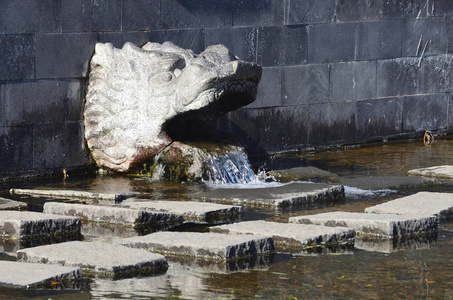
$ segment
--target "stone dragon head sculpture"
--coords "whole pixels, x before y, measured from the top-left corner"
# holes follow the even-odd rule
[[[171,143],[171,138],[164,132],[163,124],[177,116],[197,111],[202,115],[222,114],[253,102],[256,98],[257,88],[261,75],[261,67],[238,59],[229,53],[228,49],[222,45],[210,46],[197,56],[190,50],[183,49],[169,42],[161,44],[149,42],[140,48],[128,42],[121,49],[114,48],[110,43],[96,45],[94,54],[91,60],[88,87],[85,101],[84,116],[85,138],[93,158],[99,166],[117,171],[124,172],[155,154]]]

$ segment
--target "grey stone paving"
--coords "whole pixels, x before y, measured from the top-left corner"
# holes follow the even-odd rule
[[[307,203],[326,202],[332,201],[344,198],[344,188],[340,185],[317,184],[311,183],[292,183],[274,187],[249,189],[231,188],[216,189],[198,193],[194,197],[209,201],[217,201],[231,203],[238,203],[246,205],[261,206],[274,206],[278,207],[302,205]]]
[[[453,193],[419,192],[419,193],[394,200],[389,201],[385,203],[366,208],[365,212],[369,213],[386,214],[403,214],[428,215],[434,215],[443,218],[451,217],[453,213]]]
[[[351,176],[341,177],[340,183],[345,186],[349,186],[367,190],[397,189],[404,188],[410,188],[440,185],[442,182],[433,178],[428,178],[405,176]]]
[[[289,218],[290,223],[319,225],[335,227],[337,226],[353,228],[358,235],[384,236],[390,238],[398,236],[402,236],[420,234],[424,234],[437,231],[437,217],[433,216],[402,215],[388,214],[375,214],[348,212],[344,212],[338,211],[318,214],[293,217]]]
[[[26,210],[27,208],[27,203],[12,200],[0,197],[0,210]]]
[[[436,166],[425,168],[409,170],[408,173],[410,175],[422,176],[439,178],[444,179],[453,179],[453,166],[451,165],[442,165],[440,166]]]
[[[134,201],[134,199],[130,199],[121,203],[121,206],[150,211],[157,213],[166,213],[179,215],[183,216],[184,220],[190,222],[204,222],[213,223],[238,219],[243,215],[243,208],[239,206],[226,205],[213,203],[207,203],[191,201],[144,201]]]
[[[118,224],[131,224],[156,225],[169,224],[178,225],[184,222],[182,215],[169,212],[158,212],[121,207],[78,204],[61,203],[55,202],[45,202],[43,212],[61,215],[77,216],[91,221]]]
[[[36,237],[42,238],[46,236],[50,236],[69,237],[75,235],[79,236],[80,234],[81,223],[80,218],[76,217],[55,215],[53,214],[46,214],[35,212],[23,211],[0,211],[0,235],[14,237],[20,239],[32,239]]]
[[[9,193],[14,194],[37,196],[51,197],[58,198],[67,198],[90,199],[106,200],[115,201],[121,201],[130,197],[136,196],[132,194],[120,194],[100,193],[84,191],[66,190],[49,190],[27,189],[11,189]]]
[[[0,261],[0,285],[21,288],[29,288],[44,285],[50,285],[51,283],[56,281],[61,283],[60,288],[67,281],[74,281],[82,278],[82,273],[79,267],[61,266],[31,263],[8,261]]]
[[[41,263],[70,266],[81,267],[84,275],[104,277],[119,278],[133,277],[139,275],[150,275],[164,272],[168,268],[168,264],[164,256],[139,249],[135,249],[117,244],[96,242],[85,242],[76,241],[64,243],[42,246],[20,250],[17,253],[18,260],[35,263]]]
[[[195,257],[197,258],[211,260],[227,260],[263,254],[271,254],[274,250],[274,245],[272,237],[260,236],[231,235],[211,233],[189,232],[158,232],[143,236],[139,236],[118,240],[118,243],[132,247],[137,248],[145,249],[149,251],[163,253],[167,255]]]
[[[248,221],[231,224],[216,226],[210,228],[210,232],[234,234],[256,235],[273,236],[276,250],[280,252],[297,252],[305,248],[309,248],[314,246],[323,245],[354,244],[355,231],[351,228],[296,224],[292,223],[282,223],[262,221]]]
[[[321,180],[324,182],[340,182],[340,177],[336,174],[311,166],[304,166],[302,167],[297,167],[285,169],[277,169],[269,171],[269,174],[275,177],[278,181],[283,182],[298,181],[309,180],[314,181]]]

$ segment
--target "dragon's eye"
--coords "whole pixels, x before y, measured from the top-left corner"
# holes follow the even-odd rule
[[[162,81],[166,82],[170,82],[173,78],[173,75],[171,73],[167,72],[165,73],[164,73],[162,77]]]

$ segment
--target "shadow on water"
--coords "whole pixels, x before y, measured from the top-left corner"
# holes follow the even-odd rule
[[[26,298],[49,299],[160,298],[179,299],[242,299],[247,298],[300,299],[304,298],[325,299],[393,299],[397,298],[434,299],[453,299],[453,221],[441,223],[437,237],[425,240],[389,242],[382,251],[375,250],[348,249],[344,251],[320,251],[295,255],[277,253],[271,260],[239,267],[230,265],[201,264],[189,261],[172,261],[166,274],[160,276],[119,280],[115,281],[95,278],[85,281],[77,290],[55,291],[27,291],[0,287],[0,299],[21,299]],[[242,220],[268,220],[285,222],[292,216],[340,210],[356,212],[362,212],[366,207],[420,191],[453,192],[453,182],[445,180],[431,184],[415,184],[406,178],[407,170],[438,165],[453,164],[453,140],[437,138],[433,144],[427,147],[420,140],[359,148],[341,148],[317,152],[297,152],[275,155],[265,166],[269,168],[282,169],[304,166],[309,166],[333,173],[348,186],[345,199],[334,203],[310,204],[278,210],[260,207],[246,207]],[[9,195],[8,188],[59,188],[121,193],[140,193],[141,198],[152,200],[191,200],[194,194],[207,189],[205,184],[166,182],[159,182],[122,176],[103,176],[83,177],[71,176],[64,181],[59,179],[2,183],[2,197],[28,202],[30,210],[40,211],[44,203],[51,199]],[[207,232],[208,225],[186,225],[171,230]],[[113,235],[134,235],[138,232],[117,229],[111,231]],[[102,233],[93,231],[92,235],[84,238],[87,240],[102,240]],[[387,183],[402,179],[404,184],[396,188]],[[0,254],[0,260],[15,260],[13,256]],[[365,189],[367,182],[373,189]],[[51,200],[54,201],[76,201],[72,200]]]

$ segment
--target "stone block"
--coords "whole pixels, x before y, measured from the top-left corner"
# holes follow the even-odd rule
[[[11,189],[10,192],[12,194],[49,197],[63,199],[69,199],[73,198],[80,199],[105,200],[114,202],[118,202],[134,196],[134,194],[122,194],[91,192],[86,191],[66,190],[51,190],[29,189]]]
[[[376,61],[365,61],[361,62],[357,62],[337,63],[331,64],[330,75],[330,89],[332,102],[342,102],[348,100],[355,100],[376,98],[377,83],[376,80],[376,70],[377,66]]]
[[[192,28],[203,28],[226,27],[230,26],[233,22],[233,13],[235,6],[228,1],[208,1],[188,0],[184,1],[174,0],[168,0],[161,7],[161,13],[162,19],[161,23],[162,28],[167,29]]]
[[[448,120],[448,96],[444,94],[432,94],[428,95],[412,96],[402,98],[402,132],[424,132],[425,130],[436,129],[446,129]]]
[[[60,31],[60,22],[61,16],[60,12],[61,6],[61,0],[24,0],[19,2],[7,1],[2,1],[0,15],[0,33],[12,34],[19,33],[55,32]]]
[[[420,88],[420,79],[422,75],[422,72],[418,65],[419,63],[419,58],[399,58],[395,59],[377,61],[377,97],[383,97],[418,94]]]
[[[258,235],[273,236],[276,251],[281,252],[299,252],[309,247],[318,246],[335,246],[341,244],[353,244],[355,232],[352,228],[338,227],[332,227],[312,225],[293,224],[262,221],[249,221],[237,223],[210,227],[211,232],[232,234],[233,235]]]
[[[0,210],[26,210],[27,208],[27,203],[18,201],[16,201],[4,198],[0,198]]]
[[[122,29],[121,23],[122,21],[122,0],[97,0],[91,2],[91,31],[118,31]]]
[[[205,29],[180,29],[178,30],[153,30],[149,32],[149,40],[152,42],[162,43],[166,41],[172,42],[178,46],[185,49],[190,49],[197,54],[202,52],[209,45],[205,45]],[[235,56],[236,54],[234,51],[233,53]]]
[[[231,6],[235,5],[234,6],[232,17],[233,21],[233,26],[277,26],[282,24],[283,20],[283,9],[284,1],[278,0],[241,1],[233,0],[234,1],[229,1]]]
[[[420,93],[436,93],[453,92],[453,69],[452,65],[453,61],[453,56],[450,54],[445,54],[443,55],[439,55],[427,57],[422,60],[421,64],[422,72],[420,82]]]
[[[349,0],[347,1],[336,1],[335,12],[336,22],[350,22],[365,21],[382,20],[382,7],[384,0]]]
[[[355,140],[356,136],[356,120],[357,108],[355,102],[346,102],[342,103],[322,103],[309,105],[306,109],[309,124],[308,131],[308,143],[312,145],[332,145],[344,143],[349,143]]]
[[[264,150],[272,152],[272,151],[293,150],[306,145],[308,137],[308,131],[309,125],[308,118],[308,114],[305,107],[301,106],[288,106],[284,107],[280,107],[261,109],[260,111],[259,136],[259,144]]]
[[[161,19],[162,14],[161,1],[159,0],[129,0],[123,2],[122,17],[122,31],[141,31],[153,29],[158,29],[162,28],[162,23],[166,21]],[[174,18],[177,16],[171,15],[167,15],[166,18]]]
[[[55,265],[60,265],[76,267],[81,267],[83,276],[89,276],[104,277],[116,279],[140,276],[147,276],[165,272],[168,268],[168,264],[164,256],[138,249],[132,249],[128,247],[116,244],[96,242],[83,242],[76,241],[64,243],[36,247],[21,250],[16,253],[19,261],[34,263],[43,263]]]
[[[257,62],[258,64],[264,66],[298,65],[307,63],[307,30],[305,26],[286,26],[282,27],[258,27]]]
[[[357,102],[357,117],[356,122],[357,130],[357,138],[366,140],[370,138],[375,139],[381,137],[392,136],[401,133],[402,123],[402,107],[401,98],[383,98],[379,99],[375,99],[362,101]]]
[[[453,166],[449,165],[440,165],[442,166],[437,166],[418,169],[409,170],[407,175],[414,175],[418,176],[431,177],[443,179],[453,179]]]
[[[38,34],[36,37],[36,74],[37,78],[81,77],[87,76],[88,64],[94,51],[97,35],[93,33],[68,33],[66,34]]]
[[[369,207],[365,209],[365,213],[388,214],[396,214],[400,215],[404,214],[421,215],[427,216],[434,215],[441,219],[450,218],[453,214],[453,194],[448,193],[428,192],[418,192],[418,193],[386,202],[385,203]]]
[[[36,239],[40,241],[44,239],[50,239],[58,237],[63,240],[72,240],[80,238],[81,220],[77,217],[56,215],[25,211],[0,211],[0,236],[13,237],[22,240],[32,240]]]
[[[16,126],[14,127],[4,127],[0,129],[0,162],[1,168],[0,173],[7,171],[32,170],[33,166],[33,127],[29,126]],[[3,173],[8,177],[7,172]]]
[[[447,53],[447,47],[448,43],[446,22],[445,18],[425,18],[421,19],[410,20],[412,19],[405,20],[405,24],[403,32],[402,47],[402,56],[420,56],[426,43],[428,42],[424,55],[428,55],[443,54]]]
[[[99,34],[98,42],[103,43],[111,43],[116,48],[122,48],[126,42],[131,42],[137,46],[140,47],[150,40],[148,32],[143,31],[137,32],[103,32]]]
[[[367,22],[362,22],[358,23],[357,45],[356,60],[365,60],[388,59],[401,57],[401,43],[404,25],[403,20],[383,20],[385,21]]]
[[[33,35],[0,35],[0,58],[0,81],[5,80],[14,80],[35,79],[35,41]],[[4,20],[1,17],[0,20]]]
[[[300,206],[308,203],[327,202],[332,202],[344,198],[344,186],[336,185],[305,183],[298,182],[285,185],[280,185],[258,189],[254,188],[249,189],[239,188],[234,188],[210,190],[204,192],[200,192],[194,195],[195,199],[210,200],[217,202],[238,203],[245,205],[271,207]]]
[[[221,28],[205,29],[205,39],[204,43],[206,47],[210,45],[221,44],[225,45],[230,51],[234,55],[238,57],[239,59],[252,62],[256,62],[256,48],[257,36],[256,29],[251,27],[242,27],[240,28]]]
[[[325,103],[330,101],[329,72],[329,67],[326,63],[321,65],[307,65],[283,67],[282,70],[282,98],[281,102],[283,106],[290,105],[301,105],[313,103]]]
[[[383,237],[390,238],[415,235],[424,235],[436,233],[438,227],[437,218],[433,216],[401,215],[387,214],[373,214],[350,212],[345,212],[337,211],[312,215],[298,216],[289,218],[289,223],[318,225],[332,227],[344,227],[353,228],[357,235],[372,237]]]
[[[444,2],[445,0],[440,1],[436,0],[433,7],[433,1],[419,0],[387,0],[383,2],[382,8],[383,12],[383,19],[411,19],[428,17],[434,13],[438,8],[438,3]],[[439,7],[443,6],[442,3]]]
[[[48,168],[53,169],[57,168],[58,169],[67,168],[72,166],[77,167],[81,166],[88,162],[85,153],[83,135],[83,125],[79,122],[67,122],[62,124],[36,125],[34,132],[34,168],[40,169],[44,169]]]
[[[162,213],[172,214],[180,216],[187,222],[200,223],[215,223],[231,222],[240,219],[244,212],[243,208],[241,206],[221,205],[223,204],[208,203],[189,201],[180,202],[170,201],[146,201],[138,199],[129,199],[121,203],[122,206],[139,210],[143,210],[147,212],[157,214]]]
[[[308,63],[322,63],[333,62],[352,61],[355,57],[356,36],[357,24],[355,23],[340,23],[336,24],[319,24],[307,26],[308,36]]]
[[[91,0],[61,0],[61,26],[63,32],[86,32],[90,31],[91,27]]]
[[[64,289],[66,284],[68,283],[72,286],[72,282],[77,281],[82,279],[82,273],[79,267],[55,266],[40,264],[11,261],[1,261],[0,263],[0,268],[3,272],[0,272],[0,285],[21,288],[39,288],[52,286],[52,282],[59,282],[60,284],[59,288]]]
[[[282,67],[269,67],[267,68],[263,68],[263,72],[258,88],[257,96],[254,102],[247,106],[247,108],[256,108],[271,107],[280,106],[281,102],[281,97]]]
[[[138,248],[173,256],[194,257],[198,259],[215,260],[222,261],[243,258],[260,255],[268,255],[274,252],[274,245],[272,237],[260,236],[231,235],[211,233],[187,232],[158,232],[143,236],[133,237],[120,240],[118,242],[123,245],[135,248]]]
[[[40,81],[26,82],[6,84],[2,86],[2,91],[1,95],[3,115],[3,126],[9,126],[24,125],[64,123],[66,121],[78,121],[82,120],[82,114],[84,89],[82,81],[76,80],[58,81],[42,80]]]
[[[335,7],[335,0],[290,0],[292,1],[286,0],[284,3],[284,24],[287,25],[311,24],[318,23],[329,23],[333,20]]]

